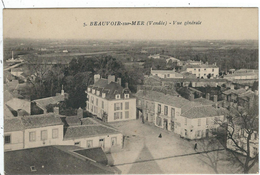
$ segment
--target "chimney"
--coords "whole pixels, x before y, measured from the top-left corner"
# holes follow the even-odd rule
[[[80,106],[77,110],[77,117],[79,118],[83,118],[83,110]]]
[[[188,100],[193,101],[194,101],[194,94],[190,94],[190,99]]]
[[[206,99],[209,100],[210,100],[210,94],[208,93],[206,93]]]
[[[128,83],[126,81],[125,86],[125,88],[128,88]]]
[[[215,104],[216,102],[217,104],[218,98],[218,96],[216,95],[214,95],[214,100],[213,98]]]
[[[95,74],[94,77],[94,83],[96,83],[100,78],[100,74]]]
[[[117,82],[121,87],[121,78],[117,78]]]
[[[110,84],[110,82],[115,82],[115,75],[108,75],[108,84]]]
[[[61,95],[64,95],[63,84],[62,86]]]
[[[55,115],[59,115],[59,107],[55,107],[54,106],[53,111]]]

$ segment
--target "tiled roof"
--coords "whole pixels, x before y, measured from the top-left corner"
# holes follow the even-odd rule
[[[40,99],[34,100],[31,102],[35,102],[39,107],[46,108],[47,105],[52,104],[57,104],[57,103],[65,100],[65,99],[64,95],[59,95],[57,96],[49,97]]]
[[[106,79],[100,79],[94,84],[89,86],[89,88],[92,88],[97,90],[100,91],[100,95],[98,96],[102,96],[102,93],[106,93],[106,97],[105,98],[109,100],[111,99],[115,99],[115,95],[118,94],[122,95],[121,96],[122,99],[125,92],[127,92],[131,98],[132,96],[129,89],[125,88],[124,88],[119,84],[115,82],[110,82],[108,85]]]
[[[8,91],[10,90],[5,90],[4,93],[4,102],[6,102],[12,99],[13,97],[13,95]]]
[[[20,131],[22,131],[24,128],[23,124],[21,120],[22,119],[18,117],[14,117],[12,118],[5,118],[4,121],[4,132]]]
[[[200,118],[211,117],[225,115],[225,114],[227,111],[226,109],[222,108],[215,108],[211,106],[197,106],[195,107],[194,107],[187,111],[181,114],[181,116],[189,118]]]
[[[33,148],[14,151],[5,152],[4,161],[6,174],[113,174],[115,173],[114,169],[104,165],[89,160],[73,152],[75,150],[82,150],[82,148],[74,146],[47,146],[45,147]],[[34,167],[36,171],[31,171],[31,166],[35,166]],[[62,149],[65,147],[70,147],[66,149]]]
[[[184,66],[186,69],[189,68],[219,68],[215,65],[204,64],[198,65],[193,65],[189,64]]]
[[[232,94],[230,93],[237,94],[238,95],[246,92],[247,90],[242,88],[241,89],[237,89],[237,90],[234,89],[230,89],[223,92],[222,93],[227,95]]]
[[[61,120],[60,115],[57,116],[53,113],[46,113],[48,114],[35,115],[22,117],[21,119],[23,124],[25,128],[34,128],[50,126],[59,125],[63,125],[63,124]]]
[[[174,74],[177,73],[173,70],[151,70],[151,73],[169,73]]]
[[[108,160],[105,153],[103,151],[101,147],[96,148],[88,149],[76,150],[75,152],[81,155],[89,158],[98,162],[99,163],[106,165],[108,164]]]
[[[68,125],[70,126],[81,125],[81,121],[79,117],[77,116],[67,116],[65,119]]]
[[[7,105],[14,110],[17,111],[20,109],[25,110],[29,115],[31,111],[29,111],[30,109],[31,102],[26,100],[15,98],[13,98],[7,102],[6,101],[6,105]]]
[[[202,105],[206,105],[211,106],[215,103],[213,101],[205,99],[206,98],[197,98],[193,100],[195,101],[194,102],[200,103]]]
[[[182,113],[186,111],[195,106],[201,105],[198,103],[192,102],[182,97],[173,96],[169,95],[166,95],[162,93],[153,91],[148,91],[140,90],[136,93],[136,97],[148,99],[148,100],[157,102],[169,105],[174,107],[181,108]]]
[[[79,138],[86,137],[90,137],[102,135],[116,134],[120,133],[120,132],[110,127],[106,126],[96,123],[97,124],[90,125],[86,125],[72,126],[68,127],[65,133],[64,138],[64,139]]]
[[[15,117],[14,116],[9,108],[9,106],[8,108],[5,104],[4,107],[4,119],[9,118]]]

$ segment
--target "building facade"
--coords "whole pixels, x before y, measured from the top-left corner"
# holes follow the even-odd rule
[[[136,119],[136,98],[132,96],[131,92],[128,87],[128,85],[126,82],[126,86],[124,89],[121,85],[121,80],[119,77],[115,83],[115,76],[108,76],[108,79],[100,79],[100,75],[95,75],[95,83],[87,88],[87,92],[86,90],[88,100],[86,101],[87,107],[86,105],[86,110],[106,122],[122,121]]]
[[[181,78],[179,79],[183,78],[182,74],[175,72],[175,69],[171,70],[153,70],[151,67],[151,75],[160,77],[161,78]]]
[[[198,65],[200,64],[196,65],[192,65],[190,64],[185,66],[184,65],[184,69],[188,72],[193,74],[197,76],[196,77],[205,79],[210,78],[215,78],[219,76],[219,68],[214,64],[215,65],[204,64]]]

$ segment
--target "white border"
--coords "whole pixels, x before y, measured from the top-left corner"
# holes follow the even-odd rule
[[[0,175],[4,174],[3,165],[4,167],[4,159],[3,136],[3,85],[3,63],[2,65],[3,56],[3,8],[97,8],[120,7],[132,7],[130,8],[139,7],[256,7],[260,7],[260,0],[229,0],[231,1],[223,0],[210,0],[212,1],[204,0],[196,1],[180,0],[176,1],[164,0],[133,0],[128,2],[120,0],[108,0],[110,1],[102,0],[85,1],[79,0],[72,0],[74,1],[66,0],[36,0],[38,1],[30,0],[1,0],[0,5],[0,35],[1,33],[0,40],[0,92],[1,90],[0,97],[0,144]],[[258,10],[258,21],[259,19],[259,8]]]

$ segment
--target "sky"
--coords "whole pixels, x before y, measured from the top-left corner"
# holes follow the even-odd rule
[[[4,9],[3,22],[4,31],[3,29],[4,38],[52,39],[108,39],[153,40],[241,40],[258,40],[258,8],[145,8],[118,8],[116,9]],[[145,25],[135,26],[89,26],[92,21],[119,21],[123,22],[144,21]],[[146,25],[148,21],[158,22],[160,21],[167,22],[167,25]],[[201,22],[201,25],[183,25],[188,21]],[[181,25],[173,25],[173,21],[183,22]],[[88,25],[84,27],[84,22]]]

